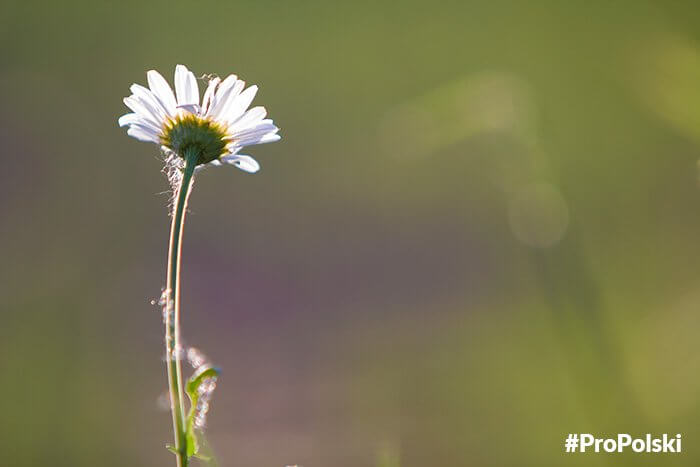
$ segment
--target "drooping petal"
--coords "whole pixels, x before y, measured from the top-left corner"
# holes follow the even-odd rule
[[[176,100],[171,88],[167,82],[162,76],[161,74],[154,70],[147,71],[147,77],[150,90],[159,101],[170,117],[174,117],[176,112]]]
[[[183,65],[177,65],[175,72],[175,86],[178,105],[190,105],[194,104],[199,105],[199,92],[197,83],[194,74]]]
[[[229,164],[233,165],[242,170],[249,173],[254,173],[260,170],[260,166],[256,160],[250,156],[245,155],[231,154],[233,155],[222,156],[220,159],[222,163]]]

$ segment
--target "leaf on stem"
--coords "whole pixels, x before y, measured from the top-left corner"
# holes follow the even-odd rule
[[[208,365],[201,365],[187,381],[185,389],[187,394],[190,399],[190,408],[186,420],[186,451],[188,457],[197,457],[207,461],[208,457],[199,453],[200,448],[197,433],[196,419],[202,395],[206,393],[204,384],[216,380],[222,371],[219,368]]]

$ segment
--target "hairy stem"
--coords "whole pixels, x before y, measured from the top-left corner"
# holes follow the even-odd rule
[[[166,332],[166,352],[167,368],[175,444],[175,448],[178,467],[187,467],[188,463],[186,439],[186,433],[182,376],[180,338],[180,281],[181,259],[183,228],[188,200],[191,188],[195,166],[199,156],[199,151],[189,150],[184,153],[185,164],[183,173],[176,197],[170,233],[167,275],[166,308],[165,318]]]

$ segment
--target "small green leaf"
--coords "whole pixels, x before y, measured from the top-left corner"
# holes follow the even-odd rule
[[[177,455],[178,454],[178,450],[171,444],[166,444],[166,449]]]
[[[203,365],[195,371],[193,375],[188,380],[185,388],[190,400],[190,407],[186,419],[186,452],[188,457],[198,457],[206,461],[206,456],[200,457],[199,452],[199,444],[196,431],[194,424],[199,397],[199,388],[204,381],[211,378],[215,378],[219,376],[222,371],[218,368],[207,365]]]
[[[218,377],[222,371],[218,367],[214,367],[206,365],[203,365],[195,371],[195,373],[191,376],[187,382],[186,387],[186,391],[190,398],[198,397],[197,391],[199,387],[205,379]]]

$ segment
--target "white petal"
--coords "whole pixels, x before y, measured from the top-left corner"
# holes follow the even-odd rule
[[[135,113],[129,113],[124,115],[123,115],[118,119],[118,123],[120,127],[123,127],[139,120],[141,118]]]
[[[156,70],[151,70],[147,72],[148,85],[150,89],[169,115],[174,118],[176,110],[176,100],[171,88],[163,77]]]
[[[199,105],[199,92],[197,83],[194,74],[187,69],[184,65],[177,65],[175,73],[175,86],[177,98],[177,103],[180,105],[189,105],[194,104]]]
[[[137,125],[146,128],[150,131],[159,135],[161,134],[161,129],[155,126],[147,120],[135,113],[126,114],[119,118],[118,122],[120,127]]]
[[[261,137],[268,133],[275,133],[280,130],[273,124],[271,120],[264,120],[253,127],[249,127],[240,131],[233,133],[232,137],[234,141],[239,141],[250,138]]]
[[[268,133],[267,135],[263,136],[260,140],[258,144],[263,144],[275,142],[281,140],[281,135],[274,133]]]
[[[177,106],[178,109],[182,109],[190,113],[197,115],[199,115],[201,109],[200,108],[198,104],[183,104]]]
[[[258,88],[256,85],[252,85],[235,98],[235,100],[225,109],[225,113],[222,113],[221,118],[232,123],[237,119],[248,109],[257,92]]]
[[[139,140],[149,142],[158,143],[159,139],[156,135],[142,128],[133,126],[128,129],[127,134]]]
[[[246,127],[234,132],[231,132],[234,139],[245,136],[255,133],[264,133],[270,131],[278,130],[278,129],[271,120],[262,120],[254,124]]]
[[[165,115],[165,109],[152,92],[147,88],[138,84],[133,84],[129,87],[133,95],[141,100],[151,106],[153,110],[159,114]]]
[[[164,121],[167,115],[166,109],[163,106],[153,94],[150,90],[137,84],[133,84],[130,88],[134,97],[138,98],[150,111],[153,115],[157,117],[159,121]]]
[[[234,87],[231,92],[227,100],[220,110],[218,114],[219,119],[224,122],[231,123],[233,120],[229,118],[231,108],[234,106],[237,99],[240,95],[244,88],[246,82],[239,80]]]
[[[249,173],[254,173],[260,170],[260,166],[257,161],[253,158],[247,155],[236,155],[232,154],[232,155],[223,156],[220,158],[221,162],[233,165],[242,170]]]
[[[123,101],[127,107],[128,107],[143,119],[147,121],[153,125],[158,127],[162,125],[161,119],[156,115],[136,96],[132,95],[123,99]]]
[[[237,96],[245,85],[243,81],[237,79],[236,75],[229,75],[219,86],[212,100],[212,104],[210,109],[208,115],[214,118],[218,118],[222,113],[223,110],[230,104],[231,100]]]
[[[220,78],[216,77],[209,81],[208,86],[204,94],[202,105],[202,112],[205,116],[208,114],[211,102],[212,99],[220,82],[221,82]]]
[[[160,141],[160,137],[162,133],[163,132],[155,128],[148,124],[140,123],[133,123],[128,127],[142,130],[154,136]]]
[[[263,120],[267,114],[267,110],[263,107],[259,106],[251,109],[246,112],[232,124],[229,128],[232,133],[244,130],[245,128],[255,126]]]
[[[241,146],[246,146],[262,144],[277,142],[281,139],[280,135],[271,132],[266,134],[262,136],[251,137],[246,139],[245,141],[241,141]]]
[[[281,139],[281,136],[271,132],[263,135],[258,135],[247,137],[244,139],[235,141],[235,142],[227,147],[229,151],[236,151],[248,146],[270,143],[278,141]]]

